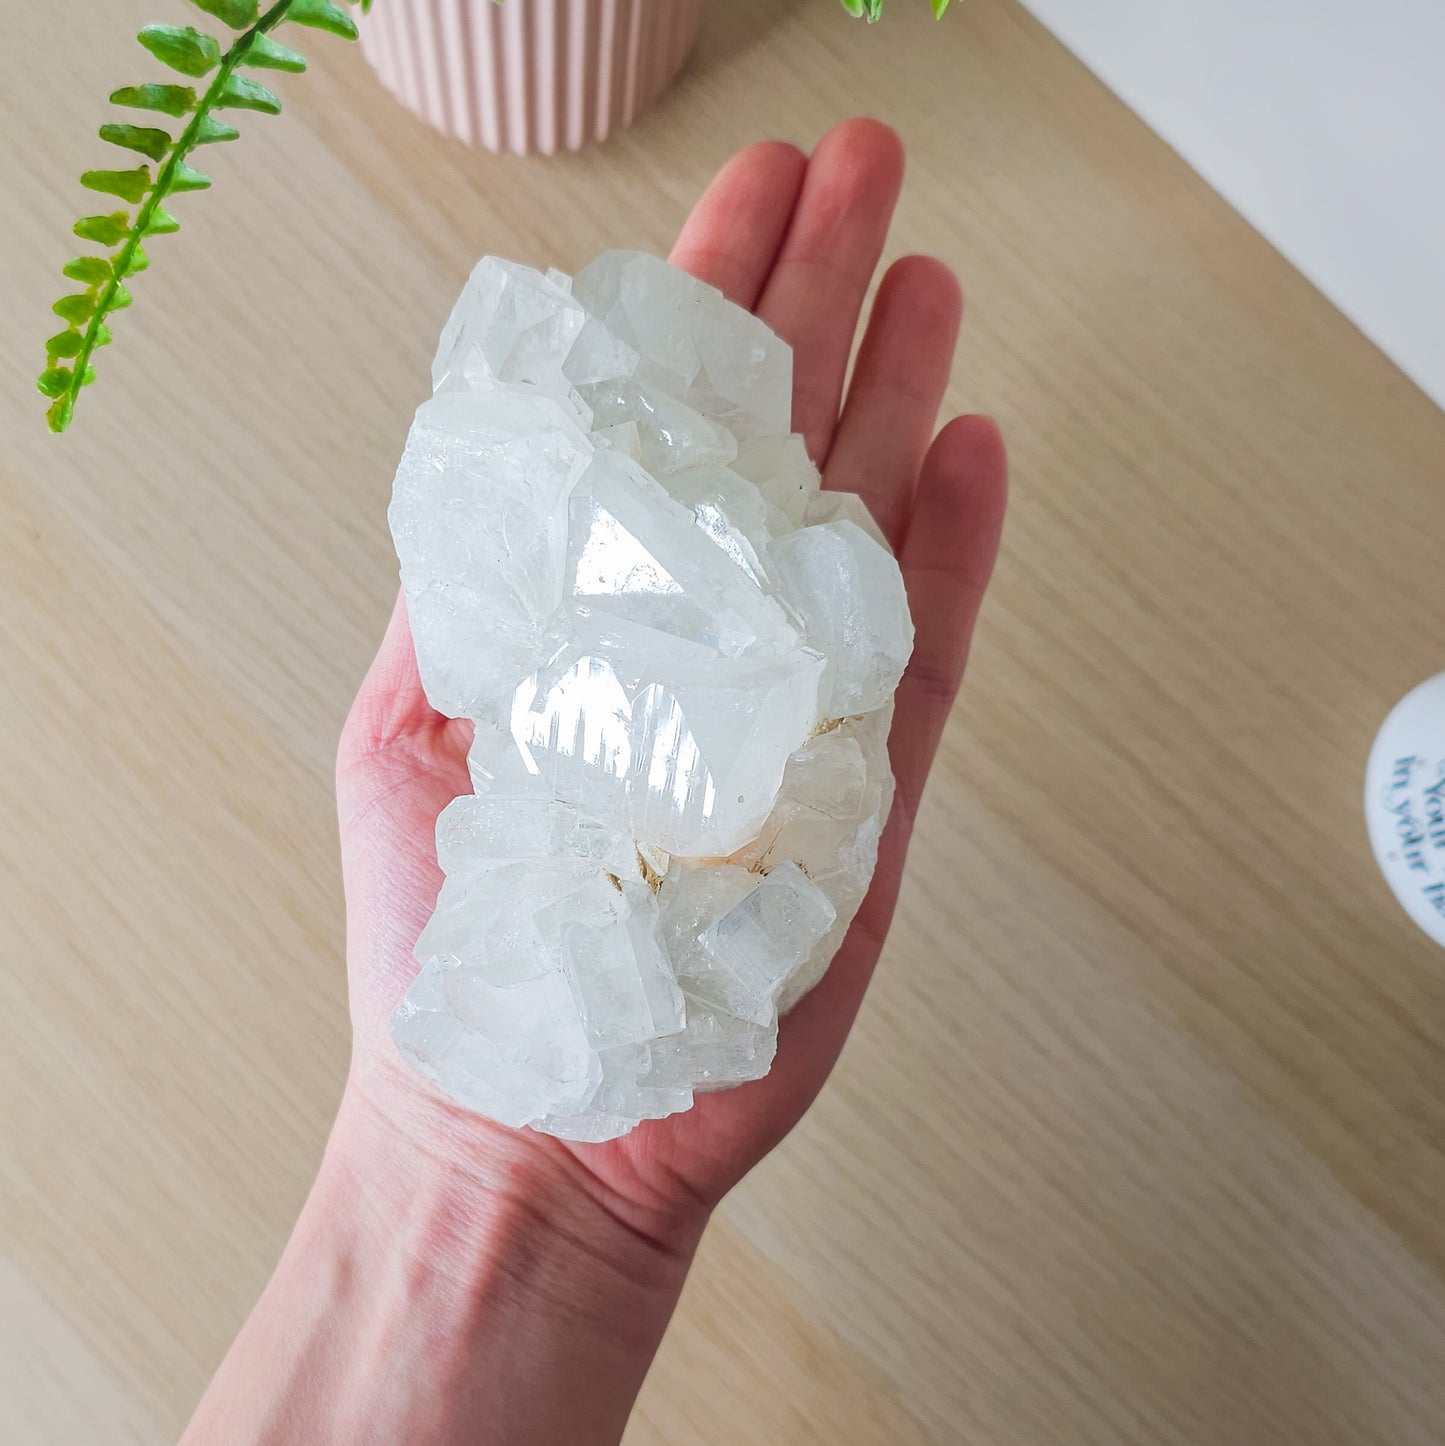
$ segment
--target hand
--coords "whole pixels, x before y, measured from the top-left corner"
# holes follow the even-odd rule
[[[775,1068],[763,1080],[698,1098],[694,1108],[598,1146],[505,1129],[450,1105],[400,1061],[384,1023],[417,971],[411,949],[442,884],[434,852],[434,820],[453,796],[470,791],[465,758],[471,727],[432,712],[423,693],[401,601],[342,736],[337,777],[346,886],[356,1058],[352,1084],[401,1129],[426,1131],[455,1155],[529,1156],[563,1188],[581,1188],[633,1228],[665,1242],[692,1238],[712,1205],[792,1128],[822,1085],[857,1013],[889,927],[920,794],[963,671],[974,620],[995,557],[1004,507],[1004,458],[998,431],[983,417],[958,417],[933,438],[936,415],[949,377],[961,315],[959,284],[942,262],[915,256],[897,262],[882,279],[845,401],[844,376],[862,304],[882,249],[904,172],[902,147],[880,123],[863,120],[843,123],[824,138],[811,160],[789,144],[754,145],[724,167],[689,217],[670,259],[766,320],[795,350],[794,420],[829,486],[861,493],[900,556],[917,630],[916,651],[899,691],[891,751],[899,788],[871,892],[824,981],[782,1022]]]
[[[902,180],[902,147],[883,125],[855,120],[832,130],[809,160],[791,145],[756,145],[724,167],[685,225],[672,259],[764,317],[795,349],[794,419],[830,486],[860,492],[900,554],[916,625],[916,650],[899,692],[890,752],[899,786],[872,889],[825,980],[781,1023],[776,1064],[766,1079],[701,1097],[692,1109],[600,1146],[504,1128],[453,1105],[400,1060],[385,1023],[417,970],[411,951],[442,884],[433,846],[436,815],[470,785],[464,759],[471,729],[428,708],[401,603],[344,729],[337,765],[354,1043],[351,1073],[321,1171],[275,1274],[208,1391],[185,1437],[186,1445],[291,1442],[615,1446],[661,1337],[710,1209],[798,1120],[830,1072],[858,1009],[889,927],[919,796],[963,671],[971,631],[996,553],[1004,505],[1004,458],[997,430],[982,417],[957,418],[932,437],[962,310],[957,283],[943,264],[917,256],[898,262],[881,281],[845,403],[842,390],[853,335]]]

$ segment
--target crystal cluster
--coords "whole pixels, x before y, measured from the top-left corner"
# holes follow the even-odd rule
[[[791,351],[760,321],[702,283],[648,255],[615,251],[571,278],[489,258],[477,265],[444,331],[433,368],[434,396],[419,409],[396,478],[390,516],[422,679],[435,708],[476,723],[469,763],[474,793],[456,799],[437,820],[437,850],[446,881],[416,950],[423,969],[391,1021],[400,1052],[453,1098],[502,1122],[595,1141],[690,1107],[695,1093],[764,1076],[775,1052],[778,1016],[820,979],[865,894],[893,791],[886,747],[894,693],[913,642],[901,572],[858,497],[823,491],[800,438],[790,434]]]

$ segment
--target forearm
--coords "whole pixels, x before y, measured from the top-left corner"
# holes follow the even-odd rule
[[[249,1446],[253,1443],[407,1443],[418,1446],[616,1443],[680,1292],[692,1244],[661,1246],[635,1232],[549,1167],[500,1153],[462,1161],[422,1147],[375,1116],[357,1091],[348,1089],[320,1174],[274,1276],[219,1371],[184,1437],[184,1446]]]

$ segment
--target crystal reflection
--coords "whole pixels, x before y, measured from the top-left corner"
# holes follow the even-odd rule
[[[642,745],[638,750],[638,774],[646,780],[646,793],[637,831],[646,837],[663,832],[670,818],[702,828],[712,821],[716,811],[717,791],[711,771],[675,697],[660,685],[651,685],[638,697],[634,711],[635,724]]]
[[[510,728],[530,772],[545,772],[559,793],[601,810],[625,806],[628,826],[635,835],[656,839],[671,847],[708,826],[714,820],[718,798],[716,783],[676,696],[658,683],[643,688],[633,702],[608,659],[585,655],[566,669],[544,691],[538,674],[520,684],[513,698]]]
[[[631,702],[611,666],[605,659],[584,656],[562,673],[541,698],[539,675],[534,675],[519,685],[512,702],[511,731],[532,772],[537,770],[533,749],[576,761],[577,765],[624,780],[632,769]]]

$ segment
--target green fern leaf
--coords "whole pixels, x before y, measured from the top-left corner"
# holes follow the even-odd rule
[[[145,236],[171,234],[179,230],[180,222],[160,205],[155,205],[141,233]]]
[[[202,172],[191,167],[183,162],[179,162],[172,173],[168,184],[168,194],[174,194],[209,189],[212,184],[211,178]]]
[[[247,109],[274,115],[281,112],[281,102],[267,87],[244,76],[232,73],[228,78],[213,103],[219,109]]]
[[[79,385],[83,387],[93,384],[96,379],[96,374],[94,369],[91,365],[86,365],[80,375]]]
[[[358,35],[357,27],[349,15],[331,0],[294,0],[285,16],[286,21],[327,31],[346,39],[355,40]]]
[[[249,49],[243,62],[247,67],[272,69],[292,73],[303,73],[307,67],[306,59],[293,49],[273,40],[265,34],[258,34]]]
[[[67,391],[73,375],[69,368],[51,367],[41,372],[37,380],[37,387],[42,394],[53,398],[58,397]]]
[[[141,153],[154,161],[161,161],[172,144],[172,139],[167,132],[158,128],[142,127],[126,124],[108,123],[100,127],[98,134],[101,139],[117,146]]]
[[[113,339],[110,329],[103,323],[98,323],[95,328],[93,340],[93,347],[98,348],[110,344]]]
[[[257,0],[190,0],[197,8],[215,17],[234,30],[242,30],[256,23],[258,19],[258,7]]]
[[[130,171],[98,170],[84,172],[81,177],[81,184],[91,190],[118,197],[137,205],[151,188],[152,178],[149,166],[142,166]]]
[[[92,286],[103,284],[109,280],[112,274],[111,264],[107,259],[90,256],[73,258],[63,269],[63,276]]]
[[[138,242],[130,249],[129,257],[124,261],[123,267],[118,261],[115,268],[118,275],[127,278],[145,271],[149,268],[150,262],[147,254]]]
[[[68,394],[55,401],[46,413],[47,423],[51,431],[57,433],[65,432],[73,418],[74,400],[72,395]]]
[[[73,325],[79,325],[88,321],[96,310],[96,297],[88,292],[66,296],[54,303],[52,310],[57,316]]]
[[[125,309],[133,303],[133,296],[125,286],[117,283],[109,294],[109,307],[112,311]]]
[[[238,138],[240,133],[236,128],[209,115],[203,115],[197,122],[193,139],[195,145],[200,145],[232,141]]]
[[[129,233],[129,215],[125,212],[116,212],[106,216],[92,216],[84,218],[73,227],[74,234],[81,239],[91,241],[104,246],[118,245]]]
[[[114,104],[129,107],[156,111],[178,117],[195,110],[197,95],[192,87],[164,84],[147,83],[143,85],[120,88],[111,94],[110,101]]]
[[[47,358],[70,358],[78,354],[82,346],[82,333],[77,329],[71,328],[57,334],[49,339],[46,345]]]
[[[221,63],[221,49],[214,38],[192,27],[179,27],[167,25],[150,25],[139,31],[138,41],[161,62],[185,75],[198,78],[207,75]]]

